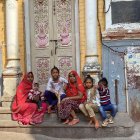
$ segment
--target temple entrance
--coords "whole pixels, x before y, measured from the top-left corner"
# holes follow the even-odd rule
[[[75,51],[75,40],[74,19],[74,1],[72,0],[64,0],[66,1],[60,0],[31,0],[29,1],[30,13],[30,19],[31,41],[31,68],[35,76],[35,81],[40,83],[41,87],[41,89],[44,89],[46,85],[47,81],[50,76],[50,69],[55,66],[54,65],[58,67],[60,70],[60,72],[63,77],[67,77],[69,71],[76,68]]]

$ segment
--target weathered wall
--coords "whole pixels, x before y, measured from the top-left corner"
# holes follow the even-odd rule
[[[131,117],[134,121],[140,121],[140,73],[140,44],[140,40],[136,39],[132,39],[114,40],[114,38],[110,40],[105,40],[102,42],[106,45],[103,45],[103,70],[104,76],[108,77],[109,82],[109,86],[111,95],[111,99],[114,104],[116,102],[115,93],[115,79],[119,80],[118,81],[118,111],[122,112],[126,112],[128,110],[129,113]],[[126,54],[121,53],[117,53],[119,52],[123,52]],[[126,68],[126,75],[125,72],[125,66]],[[127,61],[124,61],[124,57],[125,59]],[[128,103],[127,101],[128,98]]]
[[[81,62],[81,71],[83,71],[83,68],[85,64],[85,60],[86,50],[86,39],[85,24],[85,0],[79,0],[79,18],[80,32],[80,48]]]
[[[97,11],[98,9],[97,14],[97,40],[98,54],[99,58],[98,56],[99,64],[103,65],[102,64],[102,39],[101,34],[105,29],[105,15],[104,11],[105,5],[105,0],[97,0],[97,9],[98,7]]]
[[[24,23],[24,2],[23,1],[25,0],[18,0],[18,14],[19,18],[18,16],[19,29],[18,27],[19,35],[19,49],[20,47],[19,52],[20,59],[21,69],[23,73],[24,73],[26,69],[25,51],[26,51],[25,48],[25,38]]]

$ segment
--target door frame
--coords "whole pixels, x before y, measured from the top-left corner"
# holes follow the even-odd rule
[[[29,4],[29,0],[24,0],[24,15],[25,31],[25,40],[26,56],[25,54],[26,58],[25,57],[26,65],[26,71],[31,71],[31,45],[30,30],[31,29],[30,26],[30,15]],[[75,22],[74,20],[75,24],[75,44],[76,58],[75,56],[76,60],[76,70],[80,75],[80,44],[79,31],[80,33],[79,28],[79,0],[74,0],[75,2]]]

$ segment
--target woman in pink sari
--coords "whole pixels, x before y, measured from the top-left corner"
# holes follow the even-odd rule
[[[25,75],[23,79],[17,88],[16,94],[12,105],[12,116],[13,120],[18,121],[18,122],[24,124],[22,125],[35,124],[42,123],[43,121],[44,115],[46,111],[47,107],[47,105],[46,103],[42,103],[42,105],[43,109],[40,111],[38,111],[38,108],[36,103],[32,103],[26,102],[27,100],[29,91],[32,89],[32,85],[34,77],[32,72],[28,72],[30,73],[27,73],[27,75]],[[36,97],[34,100],[38,100]]]

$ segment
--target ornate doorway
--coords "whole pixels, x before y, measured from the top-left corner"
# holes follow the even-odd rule
[[[68,72],[72,69],[76,69],[75,46],[75,29],[74,25],[75,25],[74,21],[75,17],[74,16],[75,11],[74,0],[64,0],[66,1],[59,0],[30,0],[29,2],[30,14],[30,21],[31,53],[31,69],[33,72],[35,76],[35,81],[39,82],[41,86],[41,89],[45,90],[44,89],[46,85],[47,81],[50,76],[50,70],[54,65],[58,67],[60,70],[60,72],[63,77],[67,77]]]

